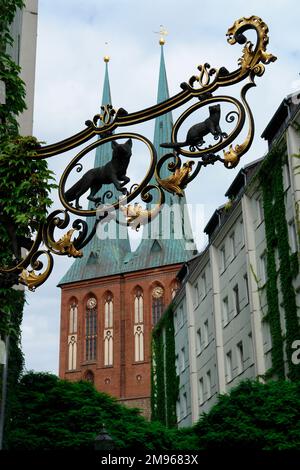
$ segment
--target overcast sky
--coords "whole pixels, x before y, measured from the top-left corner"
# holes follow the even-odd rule
[[[153,105],[156,101],[160,54],[157,31],[162,23],[169,32],[164,50],[169,85],[170,95],[178,94],[180,82],[186,81],[196,72],[199,64],[207,62],[216,67],[224,66],[231,70],[236,68],[238,59],[241,55],[241,45],[230,46],[226,41],[226,31],[238,17],[255,15],[260,16],[268,24],[270,32],[268,51],[279,57],[277,62],[267,65],[265,75],[256,80],[258,87],[249,91],[249,101],[253,111],[256,124],[256,134],[251,150],[242,160],[239,167],[262,156],[266,151],[266,145],[260,135],[283,98],[300,87],[299,76],[299,2],[295,0],[255,0],[244,2],[232,0],[208,2],[191,0],[174,1],[168,0],[139,1],[135,0],[39,0],[34,133],[39,139],[51,143],[61,140],[83,129],[85,121],[98,113],[101,101],[104,72],[103,54],[110,54],[109,72],[113,105],[117,108],[122,107],[131,112]],[[55,257],[55,267],[50,279],[34,293],[27,292],[27,305],[24,312],[23,329],[23,346],[27,370],[58,372],[59,323],[60,311],[60,289],[55,286],[73,261],[68,258]],[[186,191],[188,203],[202,206],[204,217],[202,223],[191,220],[199,249],[206,242],[202,234],[204,225],[217,207],[226,201],[224,195],[237,170],[229,171],[220,165],[204,169]],[[49,159],[49,166],[59,175],[70,158],[75,155],[75,151]],[[153,138],[153,122],[144,126],[132,128],[133,132],[141,132],[149,138]],[[60,207],[56,197],[55,207]]]

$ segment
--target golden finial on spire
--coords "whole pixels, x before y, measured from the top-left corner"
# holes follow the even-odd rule
[[[104,58],[103,58],[105,63],[108,63],[110,60],[110,56],[107,54],[105,54]],[[106,51],[108,48],[108,42],[105,42]]]
[[[160,25],[160,31],[156,32],[155,33],[160,35],[159,42],[159,43],[161,46],[165,44],[165,36],[169,35],[168,34],[168,32],[163,25]]]

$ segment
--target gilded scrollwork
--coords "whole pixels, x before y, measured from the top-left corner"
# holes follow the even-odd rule
[[[242,56],[238,61],[242,74],[248,71],[253,70],[257,75],[261,76],[264,71],[264,66],[259,63],[268,64],[277,60],[276,56],[266,52],[266,48],[269,42],[268,31],[269,33],[268,27],[261,18],[253,15],[253,16],[246,18],[242,18],[236,21],[228,30],[226,35],[229,44],[234,44],[238,42],[240,44],[245,44]],[[246,39],[244,32],[253,28],[257,34],[257,41],[256,45]]]
[[[254,122],[251,110],[246,99],[246,93],[254,84],[254,78],[262,75],[265,70],[265,65],[275,61],[277,57],[266,51],[269,40],[267,25],[257,15],[235,21],[227,32],[227,40],[229,44],[243,44],[242,54],[238,62],[238,68],[230,73],[225,67],[215,68],[206,63],[198,66],[199,74],[193,76],[181,85],[181,91],[167,100],[145,109],[130,113],[122,108],[116,109],[110,104],[102,106],[99,113],[86,123],[86,127],[80,132],[60,142],[37,148],[34,158],[39,159],[48,158],[76,148],[98,135],[97,141],[87,146],[73,157],[62,174],[59,185],[59,196],[64,209],[54,210],[32,236],[26,252],[21,259],[16,258],[13,266],[0,266],[0,286],[6,286],[8,281],[11,285],[18,280],[32,290],[43,283],[50,275],[53,264],[52,254],[74,257],[82,256],[82,250],[95,235],[97,227],[107,217],[120,210],[126,221],[116,220],[120,223],[136,229],[157,217],[165,201],[164,190],[182,196],[185,188],[198,174],[201,168],[221,161],[228,168],[234,168],[252,144],[254,133]],[[108,143],[112,146],[120,139],[137,140],[145,144],[150,154],[150,162],[146,174],[140,182],[131,184],[130,190],[123,187],[131,180],[124,174],[124,180],[116,178],[112,182],[122,194],[120,198],[114,200],[112,191],[108,190],[98,199],[98,190],[93,193],[89,184],[84,192],[83,181],[88,171],[72,186],[66,191],[67,180],[74,168],[78,174],[84,169],[80,159],[99,146]],[[174,124],[172,131],[171,142],[165,142],[162,146],[173,151],[157,161],[157,150],[146,137],[131,132],[115,133],[116,128],[136,125],[172,111],[196,98],[197,102],[184,111]],[[190,128],[182,142],[177,139],[178,132],[182,124],[197,110],[206,113],[201,121]],[[233,97],[225,95],[214,96],[214,92],[220,88],[237,84],[248,77],[248,81],[241,91],[241,101]],[[95,205],[82,210],[78,199],[90,189],[89,199]],[[247,134],[243,142],[235,143],[247,121]],[[256,31],[257,38],[255,44],[248,40],[246,34],[248,30]],[[88,230],[89,224],[81,217],[95,217],[94,226]],[[162,167],[167,161],[170,174],[162,176]],[[42,255],[46,256],[47,264],[45,270],[39,259]],[[70,228],[70,213],[82,218],[75,219]],[[54,237],[55,230],[65,230],[61,236]],[[182,162],[179,155],[191,158],[187,162]],[[155,192],[157,196],[157,202],[150,207]],[[98,209],[104,209],[103,214],[98,217]],[[155,176],[157,184],[149,184]],[[233,106],[233,110],[228,111],[229,104]],[[136,197],[140,197],[142,202],[136,202]],[[226,103],[227,111],[222,112]],[[206,141],[206,135],[212,143]],[[217,152],[223,152],[221,157]],[[198,159],[196,165],[194,159]]]

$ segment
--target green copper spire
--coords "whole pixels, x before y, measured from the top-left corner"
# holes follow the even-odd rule
[[[127,228],[121,225],[117,224],[112,220],[108,223],[98,225],[97,233],[83,250],[83,257],[75,260],[65,275],[60,281],[60,285],[93,278],[102,277],[112,274],[116,274],[122,272],[122,264],[124,257],[130,253],[130,247]],[[96,148],[94,167],[102,166],[111,160],[112,151],[110,142]],[[109,57],[105,56],[105,73],[102,98],[102,106],[112,104],[109,79],[108,66]],[[113,195],[111,201],[115,200],[122,194],[117,191],[113,185],[104,185],[96,196],[101,196],[108,190],[112,191]],[[95,223],[95,217],[87,217],[87,222],[90,233]],[[89,202],[89,210],[95,208],[94,202]],[[109,200],[103,201],[109,203]]]
[[[181,197],[165,192],[165,204],[159,215],[149,224],[144,227],[142,240],[139,246],[127,262],[126,270],[131,271],[148,268],[168,265],[180,263],[186,261],[196,254],[196,247],[193,240],[192,232],[188,215],[185,196]],[[170,141],[172,133],[173,121],[171,112],[156,118],[153,143],[156,149],[158,159],[170,152],[160,146],[161,143]],[[165,101],[169,98],[169,94],[163,47],[165,42],[162,37],[160,40],[161,50],[157,100],[158,103]],[[166,163],[161,172],[162,179],[170,175]],[[154,176],[149,184],[157,184]]]

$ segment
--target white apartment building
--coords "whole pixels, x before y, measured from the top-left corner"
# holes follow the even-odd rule
[[[218,395],[227,392],[242,380],[259,377],[264,381],[266,372],[273,378],[277,377],[276,368],[272,371],[275,342],[267,316],[271,297],[268,276],[268,245],[266,230],[263,192],[259,176],[268,155],[263,159],[258,160],[242,168],[226,192],[229,202],[215,211],[205,228],[210,243],[202,253],[184,265],[178,274],[182,286],[173,300],[175,338],[175,356],[176,368],[179,379],[179,391],[176,409],[178,427],[189,426],[196,422],[202,413],[208,411],[216,403]],[[300,135],[295,128],[295,123],[300,123],[299,102],[297,95],[292,95],[282,102],[263,134],[268,141],[270,151],[275,142],[283,142],[285,155],[280,159],[284,197],[285,222],[288,235],[289,256],[299,258],[300,171],[296,168],[300,161],[292,155],[299,153]],[[283,262],[276,244],[274,248],[276,269],[276,286],[278,293],[278,320],[281,330],[283,375],[289,378],[289,363],[286,350],[285,337],[288,318],[286,314],[287,306],[281,287],[281,266]],[[298,268],[291,281],[296,304],[300,306],[300,277]]]
[[[15,17],[10,29],[10,33],[13,39],[13,46],[8,48],[8,52],[13,59],[15,63],[21,67],[21,72],[20,76],[25,83],[26,89],[26,100],[27,109],[20,115],[18,120],[19,124],[19,129],[20,135],[32,135],[33,123],[34,98],[35,76],[36,53],[37,31],[38,5],[38,0],[25,0],[25,7],[21,10],[17,10]]]

